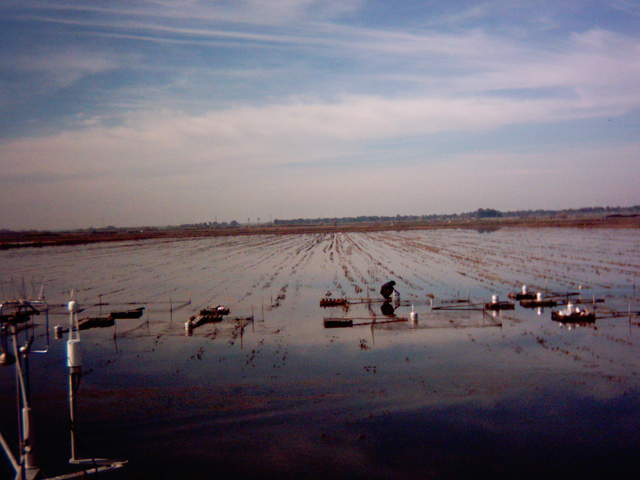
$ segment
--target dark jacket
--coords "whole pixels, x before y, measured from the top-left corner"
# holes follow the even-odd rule
[[[390,281],[381,286],[380,293],[384,298],[389,299],[395,289],[394,287],[395,285],[395,281]]]

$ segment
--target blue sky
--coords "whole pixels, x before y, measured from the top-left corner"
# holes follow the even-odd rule
[[[371,1],[359,0],[117,1],[4,1],[0,5],[0,228],[67,228],[108,225],[159,225],[209,221],[331,216],[454,213],[484,207],[504,210],[640,204],[640,2],[631,0],[597,1]]]

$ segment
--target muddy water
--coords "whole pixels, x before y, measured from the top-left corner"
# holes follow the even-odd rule
[[[43,282],[51,306],[50,327],[68,322],[63,308],[72,287],[85,315],[95,316],[140,305],[147,306],[143,318],[117,320],[115,326],[81,331],[84,359],[79,408],[80,455],[129,459],[128,467],[111,478],[207,478],[235,473],[245,478],[273,477],[462,478],[480,471],[503,478],[622,472],[634,465],[640,438],[640,318],[611,317],[611,312],[640,311],[640,232],[634,230],[508,229],[484,234],[469,230],[217,238],[196,240],[136,242],[1,252],[3,299],[20,291],[35,295]],[[51,340],[48,353],[31,355],[30,372],[40,464],[52,475],[69,471],[64,340]],[[569,328],[552,321],[549,310],[517,308],[492,316],[464,303],[481,304],[497,293],[503,299],[522,285],[548,293],[579,292],[581,300],[600,298],[596,325]],[[15,397],[13,368],[0,369],[0,428],[11,442],[15,437]],[[203,307],[221,302],[232,310],[223,321],[200,326],[186,336],[184,322]],[[402,301],[390,323],[377,298],[380,284],[395,279]],[[328,293],[335,297],[374,297],[349,308],[319,308],[319,300]],[[351,317],[355,323],[376,323],[348,328],[323,328],[324,317]],[[36,317],[36,346],[47,344],[43,317]],[[406,321],[412,306],[418,314],[417,324]],[[9,472],[2,463],[0,477]],[[432,309],[443,306],[465,309]]]

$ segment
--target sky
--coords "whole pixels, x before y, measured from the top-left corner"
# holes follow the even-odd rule
[[[115,226],[171,225],[215,221],[263,222],[278,218],[459,213],[488,207],[501,210],[577,208],[591,206],[629,206],[640,204],[640,0],[579,1],[493,0],[484,1],[386,0],[98,0],[92,1],[2,0],[0,10],[0,229],[58,229]]]

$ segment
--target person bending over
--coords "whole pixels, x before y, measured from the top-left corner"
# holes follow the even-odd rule
[[[380,293],[386,300],[390,300],[393,293],[395,291],[399,294],[395,288],[394,289],[395,283],[393,280],[388,282],[381,286]]]

